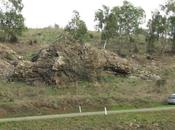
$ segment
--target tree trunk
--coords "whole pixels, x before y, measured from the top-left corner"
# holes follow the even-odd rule
[[[108,40],[105,40],[104,47],[102,48],[106,49],[107,41]]]
[[[175,53],[175,33],[173,36],[173,40],[172,43],[173,41],[172,46],[172,52]]]

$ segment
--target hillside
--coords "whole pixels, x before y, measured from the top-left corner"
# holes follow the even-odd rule
[[[175,0],[158,1],[150,3],[145,1],[140,3],[137,1],[131,2],[131,0],[113,1],[62,1],[52,0],[54,1],[40,0],[27,2],[27,0],[0,0],[0,130],[78,130],[154,130],[174,130],[175,124],[175,79]],[[153,6],[157,10],[151,10]],[[72,16],[69,12],[72,11]]]
[[[11,117],[36,115],[53,114],[74,112],[78,112],[78,105],[82,106],[83,111],[94,111],[103,110],[105,105],[110,110],[151,107],[162,106],[166,105],[166,100],[169,94],[174,92],[175,57],[171,54],[162,55],[156,54],[149,56],[144,53],[133,53],[132,55],[128,54],[125,58],[120,57],[116,52],[111,52],[114,48],[115,44],[110,44],[106,50],[99,48],[100,44],[99,42],[92,44],[97,40],[92,40],[84,46],[77,44],[69,45],[71,44],[62,44],[56,43],[54,44],[50,42],[44,44],[39,40],[35,43],[30,43],[27,36],[22,38],[19,43],[12,44],[10,43],[1,43],[0,46],[1,60],[0,64],[1,68],[0,71],[1,75],[0,86],[0,117]],[[29,31],[25,33],[34,33],[31,37],[35,36],[39,39],[43,34],[37,36],[38,32]],[[87,70],[82,73],[86,77],[82,79],[82,75],[76,74],[83,69]],[[100,72],[98,76],[94,75],[93,70]],[[57,75],[57,80],[53,80],[53,76]],[[93,79],[87,79],[88,76],[93,77]],[[110,117],[111,123],[114,117]],[[53,71],[52,69],[55,64],[55,68]],[[58,83],[54,82],[61,79]],[[67,75],[63,74],[64,70]],[[98,118],[96,122],[100,122]],[[146,128],[149,128],[146,123]],[[43,67],[42,71],[39,70]],[[107,124],[106,127],[110,127]]]
[[[1,44],[3,47],[8,46],[9,52],[5,52],[5,56],[1,55],[1,64],[5,62],[3,71],[12,67],[7,67],[7,64],[16,67],[14,82],[7,83],[6,81],[1,80],[1,106],[2,112],[8,115],[13,111],[14,114],[32,113],[30,115],[36,110],[44,113],[60,113],[63,111],[74,111],[79,103],[83,105],[89,110],[101,109],[105,105],[115,109],[122,107],[126,108],[161,105],[169,94],[173,92],[173,87],[174,61],[174,57],[166,55],[162,56],[155,55],[152,59],[147,59],[146,55],[137,54],[133,57],[127,57],[124,61],[121,57],[116,60],[111,60],[118,55],[111,52],[108,53],[103,50],[95,49],[92,45],[84,47],[84,52],[82,46],[76,45],[71,46],[69,45],[61,44],[52,45],[39,43],[31,44],[28,43],[28,36],[20,41],[27,41],[24,43],[18,43],[14,44],[6,43]],[[42,78],[41,82],[35,82],[35,88],[31,87],[25,83],[20,82],[31,79],[30,74],[36,78],[40,78],[38,71],[41,65],[44,67],[56,65],[55,58],[57,52],[66,58],[66,73],[69,74],[69,70],[73,69],[74,65],[76,65],[75,74],[84,67],[90,66],[93,68],[90,72],[97,68],[104,67],[107,71],[107,73],[101,73],[101,77],[91,81],[80,79],[76,82],[60,85],[61,84],[55,85],[55,81],[49,86],[43,82],[49,83],[52,77],[45,75],[49,70],[45,71],[41,71]],[[117,72],[125,72],[118,66],[118,61],[122,62],[126,65],[129,63],[132,69],[131,74],[127,76],[121,75],[115,75],[116,72],[109,73],[109,71],[121,70]],[[65,75],[60,75],[62,79],[66,79],[66,82],[71,75],[75,79],[79,78],[72,74],[66,78]],[[84,62],[78,61],[81,57],[76,54],[82,52]],[[108,57],[111,61],[106,62],[102,57]],[[41,31],[35,32],[30,36],[36,36]],[[55,74],[57,75],[61,74],[58,67]],[[27,70],[32,65],[35,70]],[[14,58],[9,59],[9,55]],[[28,65],[23,66],[23,62]],[[128,73],[128,69],[124,69],[124,70]],[[31,32],[25,32],[28,33],[33,33],[32,29]],[[8,59],[2,58],[2,56],[8,58]],[[106,67],[110,64],[109,69]],[[22,73],[23,77],[19,77]],[[88,76],[86,71],[85,76]],[[9,60],[14,62],[9,62]]]

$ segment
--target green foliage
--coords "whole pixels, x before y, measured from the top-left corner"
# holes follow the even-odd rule
[[[23,30],[25,29],[24,21],[24,17],[22,16],[21,12],[23,8],[22,0],[10,0],[6,1],[0,0],[1,4],[0,2],[0,33],[2,37],[1,36],[0,40],[7,41],[16,42],[17,40],[17,36],[21,35]]]
[[[116,26],[115,22],[115,18],[114,16],[110,11],[109,7],[108,7],[104,5],[103,4],[103,9],[99,9],[95,14],[95,21],[98,21],[98,23],[96,27],[97,27],[97,30],[102,32],[102,40],[109,40],[113,35],[116,29],[115,24]]]
[[[86,25],[84,21],[80,19],[80,16],[78,11],[75,10],[73,11],[74,15],[72,19],[65,28],[65,31],[69,32],[73,37],[76,41],[77,40],[82,43],[86,40],[87,36],[87,30],[88,32]]]
[[[114,8],[113,11],[116,16],[117,18],[118,16],[118,21],[115,22],[118,22],[119,26],[119,30],[117,31],[121,34],[119,35],[126,35],[124,36],[128,35],[129,36],[136,33],[136,32],[139,28],[139,26],[142,22],[143,23],[145,17],[145,13],[143,9],[138,7],[136,7],[127,1],[124,1],[122,6],[120,7],[119,8],[119,12],[118,9]]]
[[[162,6],[162,11],[163,9],[166,13],[166,16],[168,20],[169,24],[169,26],[168,26],[170,30],[169,31],[170,38],[172,39],[172,44],[173,42],[172,47],[172,51],[175,52],[175,0],[168,0],[165,5]]]
[[[150,19],[147,26],[148,26],[148,34],[146,38],[147,38],[147,43],[148,41],[147,48],[147,52],[149,53],[153,53],[154,51],[154,43],[155,41],[160,39],[161,38],[166,38],[167,25],[167,21],[166,17],[162,16],[158,10],[157,12],[153,12],[152,19]]]
[[[107,42],[112,38],[118,36],[121,38],[121,37],[126,36],[124,37],[129,37],[129,41],[131,42],[133,38],[131,38],[131,35],[135,35],[137,31],[138,29],[139,31],[139,25],[142,23],[145,16],[144,10],[141,8],[136,7],[127,1],[124,1],[122,6],[117,6],[112,9],[104,5],[103,4],[103,9],[99,9],[95,14],[95,21],[97,21],[98,22],[96,28],[97,26],[97,30],[101,32],[101,40]]]
[[[173,12],[171,13],[175,12],[175,0],[167,0],[165,4],[166,5],[162,5],[162,9],[166,11],[167,14],[171,12]]]
[[[158,46],[159,43],[162,46],[160,51],[161,53],[167,51],[165,52],[169,52],[170,50],[170,49],[165,47],[169,46],[167,47],[171,46],[171,51],[171,52],[175,52],[175,0],[167,0],[167,2],[163,5],[161,5],[161,10],[160,10],[153,12],[152,17],[152,19],[150,19],[147,25],[148,29],[146,37],[147,45],[147,51],[148,53],[152,53],[156,51],[155,50],[157,51],[158,48],[155,47]],[[169,44],[170,43],[172,44]]]

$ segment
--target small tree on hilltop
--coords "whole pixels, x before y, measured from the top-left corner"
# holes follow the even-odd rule
[[[80,19],[80,16],[78,11],[74,10],[73,12],[74,16],[73,17],[66,27],[65,26],[65,31],[69,32],[73,37],[74,39],[82,43],[84,43],[87,37],[87,33],[88,31],[86,25],[84,21]]]
[[[17,40],[17,36],[21,35],[23,30],[25,29],[24,20],[24,18],[21,12],[23,8],[22,0],[0,0],[0,28],[1,40],[5,41],[16,42]]]

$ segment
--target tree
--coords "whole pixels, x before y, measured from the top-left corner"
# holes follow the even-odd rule
[[[166,39],[167,29],[168,28],[167,23],[167,18],[165,16],[161,15],[162,14],[158,11],[154,11],[156,12],[153,12],[152,19],[150,19],[147,26],[148,28],[148,34],[146,38],[147,42],[148,42],[147,47],[147,51],[148,53],[152,53],[154,50],[154,43],[156,40],[160,40],[160,37],[162,41],[162,39]]]
[[[118,11],[118,8],[114,7],[113,12],[114,10],[114,12],[117,16],[115,17],[118,17],[117,22],[119,26],[119,34],[121,35],[128,36],[129,40],[131,40],[131,35],[136,33],[136,32],[139,28],[140,24],[142,24],[144,22],[145,14],[144,10],[142,8],[138,7],[136,7],[129,2],[128,1],[124,1],[122,6],[121,6]]]
[[[116,26],[117,28],[115,21],[116,21],[114,16],[113,14],[107,6],[103,5],[103,9],[99,9],[95,14],[95,21],[97,21],[98,22],[96,26],[96,29],[101,32],[101,38],[102,44],[104,40],[105,41],[104,44],[104,50],[106,47],[106,45],[110,39],[111,38],[115,35],[116,31]]]
[[[164,10],[166,12],[167,18],[169,22],[170,32],[169,31],[170,36],[172,39],[172,44],[173,42],[172,47],[172,52],[175,52],[175,0],[169,0],[164,4],[166,5],[162,5],[162,10]]]
[[[22,0],[9,0],[3,1],[5,0],[0,0],[0,31],[2,36],[3,34],[3,37],[1,37],[1,40],[15,42],[17,41],[17,36],[21,35],[23,31],[25,28],[24,22],[24,18],[21,12],[23,8]]]
[[[54,24],[54,28],[57,29],[61,28],[60,27],[58,24]]]
[[[106,43],[112,38],[119,35],[121,39],[122,36],[129,37],[130,42],[132,40],[131,35],[135,34],[139,27],[145,17],[145,13],[143,9],[138,7],[133,6],[132,4],[127,1],[124,1],[122,6],[116,6],[112,9],[104,5],[103,4],[103,8],[98,10],[95,14],[95,21],[97,21],[98,22],[96,28],[97,26],[97,30],[101,32],[101,36],[102,41],[107,41],[104,43]]]
[[[87,36],[87,32],[88,32],[86,25],[84,21],[80,19],[80,16],[78,11],[74,10],[73,12],[74,16],[73,17],[66,27],[65,26],[65,31],[69,32],[73,37],[76,41],[77,40],[82,43],[84,42]]]

